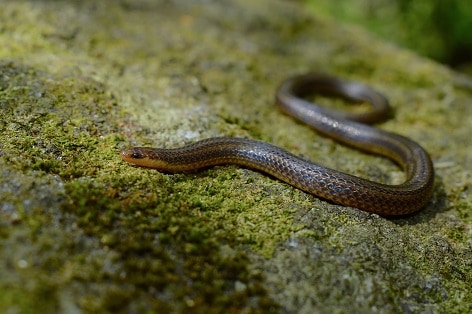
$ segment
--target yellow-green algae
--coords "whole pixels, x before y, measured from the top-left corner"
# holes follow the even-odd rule
[[[433,63],[377,41],[360,30],[341,27],[326,18],[305,16],[298,7],[278,1],[267,3],[239,1],[204,4],[176,1],[169,3],[146,1],[73,1],[51,2],[5,1],[1,16],[0,50],[1,64],[1,134],[2,204],[1,285],[1,310],[121,311],[140,312],[147,310],[210,312],[273,311],[300,312],[465,312],[472,299],[470,289],[470,175],[467,145],[470,141],[470,90],[457,82],[455,74]],[[167,175],[126,165],[119,159],[118,150],[129,144],[175,146],[213,135],[246,136],[269,141],[324,164],[388,183],[401,179],[401,172],[387,160],[364,155],[323,138],[275,110],[272,97],[277,83],[290,74],[309,70],[321,70],[370,83],[389,96],[396,111],[395,118],[381,126],[420,141],[432,155],[438,175],[437,186],[430,206],[416,216],[392,221],[327,203],[260,174],[233,166],[221,167],[190,174]]]

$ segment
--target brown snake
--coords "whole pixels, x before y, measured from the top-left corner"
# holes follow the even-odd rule
[[[422,147],[408,138],[372,127],[365,124],[384,120],[390,109],[387,99],[364,84],[343,81],[334,77],[311,73],[290,78],[282,83],[276,93],[276,100],[283,111],[309,125],[319,132],[343,143],[368,152],[388,157],[400,165],[406,173],[406,181],[398,185],[390,185],[378,183],[321,166],[298,157],[281,148],[262,142],[249,139],[222,137],[206,139],[181,148],[171,149],[136,147],[121,152],[122,159],[135,165],[152,168],[169,173],[190,171],[206,167],[225,164],[235,164],[265,172],[304,191],[339,204],[356,208],[384,216],[395,216],[413,213],[425,206],[432,194],[434,179],[434,172],[431,159]],[[326,109],[304,99],[302,97],[313,93],[342,97],[353,102],[367,102],[372,106],[372,110],[366,113],[356,114]]]

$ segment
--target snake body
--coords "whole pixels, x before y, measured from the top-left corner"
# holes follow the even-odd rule
[[[283,149],[264,142],[241,138],[220,137],[203,140],[181,148],[171,149],[136,147],[121,152],[122,159],[135,165],[152,168],[169,173],[184,172],[217,165],[235,164],[265,172],[306,192],[341,205],[354,207],[384,216],[398,216],[412,213],[424,207],[431,197],[434,181],[434,172],[432,162],[426,151],[415,142],[403,136],[387,132],[365,124],[383,120],[388,116],[390,108],[386,98],[366,85],[354,82],[344,81],[334,77],[313,73],[287,78],[276,91],[276,101],[284,112],[309,125],[319,132],[343,143],[368,152],[385,156],[399,164],[406,173],[406,179],[404,183],[397,185],[382,184],[321,166],[296,156]],[[304,99],[305,95],[317,93],[342,97],[354,102],[366,102],[372,105],[372,110],[366,113],[354,114],[324,108]]]

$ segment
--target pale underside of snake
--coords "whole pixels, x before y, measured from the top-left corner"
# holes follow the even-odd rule
[[[299,189],[335,203],[356,208],[384,216],[396,216],[410,214],[424,207],[431,197],[434,183],[434,172],[431,158],[420,145],[406,137],[366,125],[387,119],[390,112],[390,107],[386,98],[366,85],[360,83],[347,81],[321,74],[311,73],[287,79],[278,87],[275,100],[284,112],[309,125],[317,131],[340,142],[364,151],[390,158],[403,168],[406,173],[406,179],[402,184],[394,185],[383,184],[334,170],[303,159],[283,149],[264,142],[242,138],[221,137],[206,139],[184,147],[171,149],[139,147],[130,148],[121,152],[122,159],[129,163],[169,173],[186,172],[217,165],[234,164],[253,169],[269,174]],[[371,105],[372,110],[357,114],[327,109],[305,99],[305,96],[316,93],[344,98],[352,102],[364,102]]]

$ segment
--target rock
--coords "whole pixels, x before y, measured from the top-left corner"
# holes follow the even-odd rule
[[[358,312],[465,313],[471,304],[471,139],[471,80],[427,59],[374,38],[363,30],[340,24],[323,16],[309,16],[299,4],[281,1],[120,1],[5,1],[0,15],[0,252],[0,312],[8,312],[178,312],[291,312],[295,313]],[[431,154],[436,170],[435,193],[427,208],[415,215],[393,220],[332,204],[259,173],[232,165],[190,173],[170,175],[122,163],[118,151],[128,146],[176,147],[212,136],[241,136],[266,141],[327,166],[386,183],[402,182],[402,171],[385,158],[366,155],[321,136],[277,111],[274,104],[274,90],[285,77],[309,71],[320,71],[368,84],[389,97],[396,116],[378,127],[416,139]],[[335,103],[330,99],[322,99],[327,105]]]

